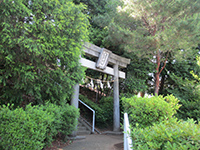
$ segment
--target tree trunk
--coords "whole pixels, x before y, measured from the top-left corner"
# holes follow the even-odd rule
[[[159,78],[161,73],[163,70],[165,68],[169,53],[169,52],[168,50],[167,55],[165,59],[164,64],[161,68],[160,70],[160,65],[161,61],[160,63],[161,56],[159,51],[157,51],[156,58],[156,62],[157,66],[155,76],[155,86],[154,95],[158,95],[159,93],[160,82],[160,78]],[[164,81],[165,77],[164,79],[165,76],[163,76],[162,79],[162,81],[161,81],[164,87]]]
[[[159,80],[160,73],[159,69],[160,67],[160,56],[161,58],[160,53],[161,52],[157,51],[156,58],[156,62],[157,66],[155,76],[155,84],[154,95],[158,95],[159,91],[160,79]]]
[[[164,75],[162,75],[160,86],[160,90],[159,88],[160,93],[163,92],[164,88],[165,77],[165,73]]]
[[[154,95],[158,95],[159,91],[160,82],[159,77],[159,75],[161,74],[157,73],[155,75],[155,86]]]

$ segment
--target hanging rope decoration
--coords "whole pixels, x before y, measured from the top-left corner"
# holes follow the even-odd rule
[[[88,86],[93,89],[96,88],[97,88],[95,84],[94,83],[95,80],[96,82],[96,83],[100,85],[101,89],[105,88],[104,87],[104,83],[107,83],[107,87],[110,88],[111,88],[110,83],[115,81],[116,80],[104,81],[106,80],[95,79],[88,76],[85,77],[90,80],[90,83],[88,83]],[[95,85],[95,88],[94,86]]]

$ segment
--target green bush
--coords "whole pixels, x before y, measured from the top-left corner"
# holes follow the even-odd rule
[[[51,103],[47,103],[44,105],[31,106],[31,104],[27,105],[25,109],[21,108],[17,108],[13,110],[9,108],[9,105],[0,107],[1,111],[0,112],[0,148],[7,150],[13,150],[17,149],[22,150],[39,150],[46,146],[51,144],[54,139],[53,139],[58,133],[62,133],[64,135],[69,135],[75,128],[77,124],[78,110],[72,106],[66,104],[59,106]]]
[[[42,105],[38,108],[45,111],[49,114],[50,114],[55,118],[53,122],[52,123],[51,127],[48,128],[49,132],[46,133],[48,134],[46,138],[46,139],[51,142],[47,142],[50,143],[52,142],[53,135],[54,137],[58,132],[63,134],[64,136],[67,135],[71,134],[75,129],[76,125],[78,124],[77,119],[79,116],[79,112],[75,107],[68,105],[70,104],[56,105],[51,103],[47,103],[44,105]],[[52,136],[49,136],[50,135]]]
[[[200,148],[200,124],[195,124],[194,120],[182,121],[178,121],[174,119],[175,120],[167,120],[158,124],[154,124],[153,126],[144,128],[133,128],[131,132],[131,136],[133,140],[133,149],[136,150],[188,150],[186,149],[195,150],[199,150]]]
[[[50,114],[48,114],[44,111],[40,109],[36,109],[30,105],[27,106],[27,111],[23,110],[23,108],[18,108],[14,110],[9,109],[9,105],[7,106],[3,105],[5,106],[0,107],[1,111],[0,112],[0,145],[2,149],[9,150],[38,150],[42,149],[45,145],[44,141],[46,137],[46,132],[49,125],[50,127],[53,121],[54,121],[54,117]]]
[[[53,141],[53,137],[57,135],[58,131],[59,127],[60,129],[61,120],[61,116],[62,112],[61,111],[60,106],[50,103],[46,103],[45,105],[40,105],[42,106],[37,107],[38,110],[43,111],[48,114],[52,116],[53,120],[51,124],[51,125],[48,126],[46,131],[45,138],[45,144],[49,146],[52,142]],[[33,113],[29,111],[28,111],[28,113]],[[27,112],[27,109],[26,110]]]
[[[67,104],[63,105],[59,108],[61,109],[60,112],[62,112],[61,116],[61,120],[60,129],[59,127],[58,131],[65,135],[68,135],[72,133],[72,131],[74,131],[78,123],[77,117],[78,119],[79,117],[79,113],[78,109],[77,109],[74,107]]]
[[[135,96],[130,98],[122,98],[122,102],[125,110],[129,115],[130,124],[133,126],[137,125],[138,123],[140,127],[144,127],[152,125],[154,123],[158,123],[166,119],[171,119],[172,117],[176,112],[180,106],[178,103],[179,101],[173,95],[169,95],[164,97],[160,95],[161,96],[154,96],[150,98],[144,97],[139,97]]]

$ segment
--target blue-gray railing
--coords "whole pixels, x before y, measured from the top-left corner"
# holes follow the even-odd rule
[[[82,101],[79,99],[80,104],[81,103],[86,107],[92,111],[93,113],[92,126],[92,133],[94,133],[95,123],[95,111],[90,107]]]

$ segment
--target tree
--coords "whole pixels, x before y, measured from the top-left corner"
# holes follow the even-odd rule
[[[168,1],[164,0],[148,0],[150,1],[142,0],[137,1],[133,0],[121,0],[124,4],[118,7],[118,12],[123,18],[127,18],[125,22],[117,21],[122,18],[115,18],[109,26],[109,30],[113,30],[113,27],[118,29],[119,36],[122,37],[121,34],[123,34],[125,38],[122,38],[121,42],[124,44],[127,51],[133,51],[140,57],[148,58],[149,61],[156,64],[156,67],[154,72],[155,82],[155,87],[154,94],[159,94],[160,76],[167,63],[169,58],[169,54],[173,54],[170,56],[178,58],[182,56],[186,57],[189,55],[191,47],[196,47],[198,39],[200,38],[199,34],[200,26],[200,18],[199,14],[200,6],[200,0],[172,0]],[[119,37],[110,34],[111,38],[119,40]],[[129,19],[129,22],[126,21]]]
[[[4,0],[0,2],[0,95],[1,103],[14,103],[22,106],[30,102],[37,104],[42,103],[46,100],[50,100],[51,102],[62,103],[70,99],[70,97],[73,91],[73,85],[82,79],[83,75],[83,71],[79,63],[79,56],[81,53],[82,44],[87,38],[87,31],[88,23],[87,16],[81,12],[86,8],[82,5],[76,5],[70,0],[53,0],[49,1],[45,0]]]

